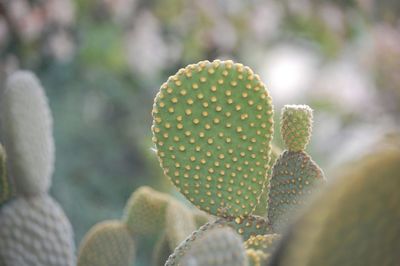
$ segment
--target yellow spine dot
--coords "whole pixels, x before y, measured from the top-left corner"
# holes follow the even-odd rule
[[[195,102],[191,99],[189,99],[185,102],[187,102],[187,104],[191,105]]]
[[[192,86],[193,89],[198,89],[199,87],[197,83],[193,83]]]
[[[181,151],[185,151],[185,146],[181,145],[179,147],[180,152]]]
[[[208,80],[204,77],[200,77],[200,82],[204,83],[205,82]]]
[[[214,92],[217,90],[217,87],[214,85],[211,86],[211,91]]]
[[[191,115],[192,114],[192,110],[190,109],[186,109],[185,111],[186,115]]]

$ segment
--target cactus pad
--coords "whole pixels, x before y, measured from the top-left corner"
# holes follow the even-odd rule
[[[171,248],[174,249],[190,234],[197,229],[196,223],[195,222],[194,217],[190,209],[189,209],[181,203],[175,200],[171,200],[168,205],[166,212],[166,232],[168,241]]]
[[[308,154],[303,151],[297,152],[285,151],[277,160],[273,168],[273,173],[270,182],[269,201],[268,218],[274,229],[277,231],[281,230],[287,223],[289,218],[289,214],[298,207],[304,205],[306,197],[311,194],[318,184],[323,183],[325,179],[322,171],[310,157]]]
[[[351,266],[399,265],[400,237],[400,213],[399,209],[400,195],[398,191],[400,184],[399,174],[400,170],[400,150],[395,152],[380,152],[372,157],[364,159],[359,165],[353,164],[350,172],[336,179],[334,184],[325,190],[304,213],[297,223],[292,226],[289,234],[272,260],[272,265],[287,266],[291,265],[304,266],[315,266],[319,265],[332,266],[336,265]]]
[[[0,110],[2,125],[2,135],[9,160],[8,169],[12,177],[16,187],[16,192],[23,195],[30,196],[36,195],[47,191],[50,185],[54,161],[54,146],[52,132],[52,118],[45,93],[39,81],[32,73],[24,71],[18,71],[9,77],[6,84],[6,88],[2,96],[0,106]]]
[[[169,195],[156,191],[149,187],[144,186],[138,189],[132,194],[125,208],[123,220],[127,225],[132,235],[137,234],[157,234],[163,227],[164,229],[166,208],[171,199]]]
[[[105,221],[94,226],[87,234],[84,238],[81,245],[78,258],[77,266],[107,266],[111,265],[120,266],[129,266],[133,264],[135,251],[134,246],[134,242],[130,235],[130,233],[125,224],[124,224],[119,221]]]
[[[312,125],[313,111],[309,106],[305,105],[285,105],[282,110],[281,119],[281,134],[284,142],[286,146],[289,151],[301,151],[305,149],[309,142],[311,135],[312,129]]]
[[[44,195],[33,197],[28,199],[22,198],[16,198],[11,201],[0,210],[0,264],[6,266],[25,265],[39,266],[43,265],[62,266],[71,266],[75,265],[73,234],[71,226],[68,220],[59,206],[51,197]]]
[[[6,154],[4,149],[2,145],[0,143],[0,206],[11,198],[13,193],[12,189],[12,185],[9,180],[7,175],[6,166]]]
[[[224,214],[233,216],[249,214],[253,210],[262,191],[269,165],[270,144],[273,131],[273,115],[272,102],[268,92],[258,75],[254,74],[250,68],[228,61],[221,61],[217,60],[212,62],[204,61],[186,67],[170,78],[162,86],[156,97],[153,108],[153,141],[156,147],[159,160],[164,172],[184,195],[198,208],[214,215]]]
[[[191,247],[183,257],[180,265],[212,266],[223,266],[227,265],[236,266],[247,266],[247,259],[241,237],[228,227],[223,228],[214,228],[207,231],[200,237],[194,241]]]

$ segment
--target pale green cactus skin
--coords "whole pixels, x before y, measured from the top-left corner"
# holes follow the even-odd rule
[[[27,71],[17,71],[9,77],[6,83],[6,88],[1,98],[0,109],[3,143],[9,158],[8,169],[12,177],[16,187],[16,192],[20,195],[31,196],[46,192],[50,186],[54,163],[54,142],[52,132],[52,117],[44,90],[35,75]]]
[[[125,207],[124,215],[122,220],[126,223],[132,235],[137,235],[156,234],[162,231],[165,226],[165,221],[166,209],[171,198],[169,195],[156,191],[149,187],[145,186],[138,189],[132,194]]]
[[[115,220],[111,221],[104,221],[94,226],[86,235],[82,242],[79,252],[77,266],[107,266],[111,265],[116,266],[130,266],[134,260],[135,254],[135,244],[126,225],[120,221]]]
[[[28,199],[21,197],[14,199],[0,209],[0,259],[1,265],[7,266],[22,265],[39,266],[43,265],[62,266],[71,266],[75,265],[75,260],[72,228],[67,218],[60,207],[50,196],[43,194],[44,195],[35,196]]]
[[[306,266],[317,266],[321,265],[332,266],[336,265],[353,266],[398,265],[399,261],[400,240],[400,213],[399,209],[400,195],[398,189],[400,182],[398,175],[400,171],[400,151],[397,147],[395,150],[381,151],[364,159],[358,164],[353,164],[351,170],[339,177],[334,182],[318,195],[311,206],[307,209],[296,223],[292,226],[271,262],[270,266],[287,266],[291,265]]]
[[[52,133],[52,119],[46,96],[42,87],[35,75],[27,71],[17,71],[8,78],[5,91],[1,95],[0,113],[1,123],[1,133],[8,158],[7,164],[10,178],[15,186],[15,198],[11,200],[0,209],[0,261],[4,266],[21,265],[59,265],[70,266],[75,265],[75,259],[73,237],[73,233],[70,223],[59,205],[47,194],[51,181],[51,175],[53,171],[54,157],[54,143]]]

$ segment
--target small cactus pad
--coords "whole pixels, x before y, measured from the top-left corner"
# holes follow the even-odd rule
[[[290,234],[286,236],[284,241],[271,261],[272,265],[287,266],[291,265],[302,266],[334,266],[338,265],[345,266],[356,266],[399,265],[400,235],[400,211],[399,207],[400,197],[398,190],[400,186],[400,150],[395,151],[381,151],[370,157],[364,158],[360,164],[352,164],[352,169],[341,177],[336,178],[334,183],[325,190],[314,200],[312,205],[306,210],[298,221],[290,228]]]
[[[190,209],[189,209],[181,203],[175,200],[171,200],[168,205],[166,212],[166,232],[168,241],[171,248],[174,249],[190,234],[197,229],[196,223],[195,222],[194,217]]]
[[[231,61],[222,61],[216,60],[212,62],[204,61],[186,67],[170,78],[162,86],[156,97],[153,108],[153,141],[156,147],[159,160],[164,172],[184,195],[198,208],[214,215],[229,215],[233,216],[250,214],[255,207],[265,182],[269,164],[270,144],[273,132],[273,110],[271,98],[260,78],[249,68]]]
[[[322,171],[310,157],[308,154],[302,151],[298,152],[284,151],[280,157],[277,160],[273,168],[273,173],[270,182],[268,218],[275,231],[280,231],[285,226],[289,220],[289,215],[298,207],[304,205],[307,197],[309,195],[315,190],[317,185],[326,182]]]
[[[212,266],[224,266],[228,265],[235,266],[247,266],[247,259],[241,237],[230,228],[228,226],[223,228],[214,228],[205,232],[202,236],[195,240],[191,247],[183,257],[180,265]]]
[[[309,142],[311,135],[312,129],[312,125],[313,111],[309,106],[305,105],[285,105],[282,110],[281,119],[281,134],[284,142],[286,146],[289,151],[301,151],[305,149]]]
[[[47,191],[50,185],[54,161],[54,145],[52,133],[52,118],[45,93],[39,81],[32,73],[25,71],[18,71],[10,76],[7,81],[5,90],[1,98],[0,111],[2,126],[2,135],[9,160],[8,169],[12,177],[16,187],[16,192],[23,195],[30,196],[36,195]]]
[[[94,226],[83,239],[79,252],[77,266],[107,266],[111,265],[118,266],[131,266],[134,260],[135,247],[134,242],[130,235],[130,233],[125,224],[124,224],[119,221],[104,221]]]
[[[45,265],[60,266],[75,266],[75,260],[72,228],[68,220],[59,205],[50,196],[45,195],[28,198],[16,198],[11,201],[0,209],[0,264],[4,266],[26,265],[39,266]]]
[[[136,190],[129,199],[125,208],[123,220],[127,225],[132,235],[139,234],[157,234],[163,227],[164,229],[166,208],[171,199],[169,195],[156,191],[149,187],[144,186]]]
[[[0,143],[0,206],[11,198],[13,193],[12,188],[12,186],[8,178],[6,168],[6,154],[4,149],[2,145]]]

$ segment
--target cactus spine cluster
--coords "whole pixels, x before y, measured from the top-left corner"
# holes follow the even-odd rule
[[[54,160],[54,143],[52,135],[52,120],[50,111],[44,91],[39,81],[31,72],[19,71],[10,76],[6,84],[6,88],[1,97],[0,114],[2,124],[1,133],[8,158],[7,164],[9,171],[9,175],[15,185],[16,197],[0,208],[0,260],[3,265],[34,265],[71,266],[75,264],[74,248],[72,227],[61,208],[47,193],[51,182]]]

